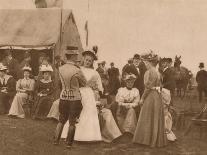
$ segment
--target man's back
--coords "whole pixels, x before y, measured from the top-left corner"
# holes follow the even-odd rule
[[[205,70],[202,70],[198,71],[196,76],[196,80],[199,86],[201,84],[202,85],[206,85],[207,81],[207,71]]]
[[[60,77],[62,86],[62,90],[60,96],[61,99],[64,100],[81,100],[81,97],[79,89],[80,87],[85,85],[86,83],[86,81],[79,68],[72,64],[68,63],[66,63],[66,64],[60,67],[59,70]]]

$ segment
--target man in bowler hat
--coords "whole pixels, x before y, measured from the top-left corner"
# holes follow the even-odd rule
[[[196,77],[196,81],[198,85],[197,90],[198,88],[199,96],[199,101],[201,104],[202,100],[202,96],[204,92],[206,98],[207,96],[207,72],[204,68],[204,64],[202,61],[199,65],[200,70],[198,71]]]
[[[67,137],[66,141],[67,145],[67,148],[71,148],[74,140],[75,130],[78,117],[79,118],[82,108],[81,99],[81,95],[79,89],[80,87],[84,87],[86,84],[86,80],[83,74],[80,69],[75,63],[77,59],[78,54],[77,53],[78,47],[68,46],[65,55],[67,60],[65,65],[59,67],[59,72],[61,83],[62,89],[60,94],[59,113],[60,111],[59,121],[58,126],[57,124],[54,140],[54,145],[60,144],[59,143],[59,142],[64,125],[68,119],[70,123]]]

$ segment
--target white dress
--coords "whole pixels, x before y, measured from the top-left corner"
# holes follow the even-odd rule
[[[102,139],[99,121],[98,116],[98,111],[96,105],[96,101],[94,91],[88,86],[80,88],[80,89],[82,100],[83,109],[82,109],[79,120],[80,120],[78,124],[76,124],[76,128],[75,135],[74,139],[78,141],[101,141]],[[87,81],[87,84],[90,85],[94,83],[95,84],[93,85],[98,87],[98,90],[103,91],[102,82],[101,84],[101,79],[97,71],[93,70],[94,69],[86,68],[82,67],[81,69]],[[61,137],[62,138],[66,138],[68,130],[69,122],[67,122],[64,127]]]
[[[130,90],[125,87],[123,88],[119,88],[118,92],[116,96],[116,102],[118,103],[118,107],[116,115],[117,119],[117,124],[118,122],[119,127],[123,133],[126,132],[130,132],[128,133],[134,134],[137,122],[136,113],[135,109],[134,108],[138,106],[138,103],[140,99],[139,91],[137,88],[133,88]]]

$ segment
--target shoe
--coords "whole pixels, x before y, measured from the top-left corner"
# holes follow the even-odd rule
[[[67,150],[68,149],[71,149],[72,147],[72,145],[68,145],[70,144],[66,145]]]
[[[54,141],[53,144],[54,145],[59,145],[59,142],[58,141]]]

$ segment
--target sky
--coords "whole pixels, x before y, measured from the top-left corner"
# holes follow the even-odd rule
[[[117,67],[122,68],[122,66],[126,64],[128,59],[133,57],[135,53],[142,54],[140,53],[145,53],[151,49],[161,57],[175,57],[175,55],[181,55],[182,65],[190,69],[195,73],[198,69],[199,62],[204,62],[207,66],[207,2],[206,0],[64,0],[63,7],[66,8],[72,9],[74,14],[75,18],[84,48],[85,48],[85,33],[84,26],[87,19],[89,20],[89,46],[98,45],[99,49],[98,55],[99,57],[99,61],[106,60],[107,63],[114,62]],[[9,4],[14,4],[13,7],[22,8],[20,7],[26,8],[33,7],[29,1],[35,1],[33,0],[0,0],[0,8],[10,7]],[[21,1],[25,3],[22,7],[16,3]],[[88,1],[90,5],[88,12]]]
[[[85,46],[85,35],[84,26],[86,19],[89,19],[89,40],[90,46],[95,45],[99,46],[99,60],[105,60],[109,63],[113,61],[120,68],[136,53],[140,54],[149,51],[150,49],[162,57],[170,57],[174,58],[177,55],[181,56],[183,66],[187,67],[195,73],[198,69],[198,64],[201,62],[207,63],[207,1],[205,0],[127,0],[90,0],[89,14],[87,9],[88,0],[64,0],[64,7],[73,9],[73,10],[83,44]]]

